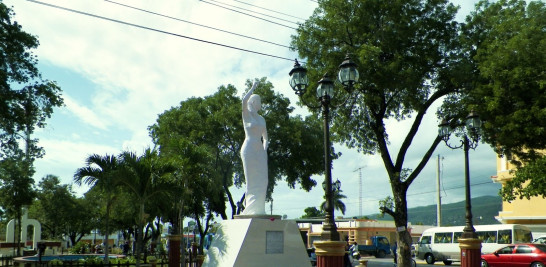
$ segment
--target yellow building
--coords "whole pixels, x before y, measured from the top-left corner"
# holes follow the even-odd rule
[[[359,244],[365,244],[369,243],[372,236],[385,236],[389,241],[391,246],[396,239],[396,227],[394,221],[383,221],[360,219],[336,219],[337,232],[338,230],[341,240],[346,241],[350,244],[356,242]],[[322,227],[323,219],[296,219],[302,237],[307,248],[311,248],[314,241],[321,239]],[[434,226],[413,225],[408,222],[408,229],[415,243],[418,240],[424,230],[425,230]]]
[[[534,197],[528,200],[526,198],[522,199],[517,199],[511,202],[503,201],[502,209],[496,219],[503,224],[520,224],[528,226],[533,233],[533,237],[536,238],[542,235],[546,235],[546,199],[541,197]],[[492,177],[493,181],[503,185],[515,176],[510,171],[516,168],[506,157],[501,157],[497,156],[497,175]]]

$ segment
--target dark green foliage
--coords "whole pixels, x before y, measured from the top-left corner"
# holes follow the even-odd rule
[[[27,132],[32,133],[36,127],[43,128],[45,124],[45,120],[51,116],[54,107],[63,105],[63,101],[60,95],[61,90],[54,82],[42,79],[37,66],[37,58],[30,50],[37,48],[39,43],[36,37],[23,31],[21,26],[10,18],[15,14],[0,1],[0,97],[0,148],[0,159],[18,150],[18,140],[22,138],[21,132]],[[37,140],[31,140],[28,144],[32,150],[31,156],[39,157],[42,152],[36,145]]]
[[[343,204],[343,199],[347,198],[346,196],[342,194],[342,190],[340,189],[338,190],[334,190],[332,193],[332,197],[334,206],[334,210],[338,210],[339,211],[344,215],[346,210],[346,207],[344,203]],[[321,204],[320,209],[325,212],[326,210],[326,200],[324,200]],[[324,194],[323,198],[325,199],[326,197]]]
[[[516,199],[529,199],[532,197],[540,197],[544,198],[546,195],[546,156],[543,156],[518,169],[515,173],[515,177],[504,184],[500,193],[504,200],[508,201],[512,201]]]
[[[306,208],[305,208],[304,212],[305,214],[300,218],[322,218],[326,215],[325,214],[322,210],[320,210],[315,207],[308,207]]]
[[[475,84],[475,89],[470,96],[469,102],[485,121],[484,130],[484,140],[493,145],[500,154],[510,155],[515,154],[519,160],[527,161],[541,155],[535,153],[535,149],[546,149],[546,75],[545,70],[546,58],[546,4],[541,1],[532,1],[527,3],[521,0],[502,0],[492,3],[485,1],[480,1],[474,14],[468,18],[464,27],[466,50],[473,60],[473,74],[466,78]]]

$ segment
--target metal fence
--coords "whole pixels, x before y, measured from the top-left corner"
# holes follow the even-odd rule
[[[0,257],[0,266],[13,266],[13,257],[11,256],[7,257],[9,256],[4,256]]]
[[[40,262],[32,263],[15,263],[19,266],[23,267],[27,266],[50,267],[85,267],[89,266],[98,267],[133,267],[137,265],[134,263],[111,263],[107,264],[101,263],[92,263],[81,261],[64,261],[61,265],[53,263],[46,262],[38,263]],[[145,262],[140,264],[140,266],[145,267],[167,267],[169,264],[168,259],[164,259],[159,261],[151,263],[152,262]],[[10,256],[8,257],[4,256],[0,258],[0,266],[15,266],[13,261],[14,257]],[[185,267],[200,267],[200,262],[198,262],[196,258],[192,258],[186,257],[185,263]]]

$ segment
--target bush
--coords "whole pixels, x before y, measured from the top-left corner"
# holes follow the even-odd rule
[[[136,262],[135,258],[133,257],[125,257],[123,258],[114,258],[109,260],[110,263],[113,264],[135,264]]]
[[[104,261],[104,258],[102,257],[87,257],[85,258],[77,261],[80,263],[84,265],[102,265]]]
[[[146,258],[146,262],[153,263],[151,262],[156,262],[157,260],[155,256],[147,256]]]
[[[49,260],[49,265],[55,266],[59,265],[63,265],[63,261],[59,259],[54,259],[50,261]]]
[[[78,243],[69,249],[69,252],[73,254],[85,254],[87,251],[89,247],[88,243],[80,241]]]

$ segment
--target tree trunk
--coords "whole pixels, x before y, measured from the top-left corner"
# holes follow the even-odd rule
[[[237,207],[233,199],[233,197],[230,191],[227,186],[226,182],[226,178],[224,178],[224,180],[223,187],[226,194],[228,198],[229,203],[232,210],[232,214],[231,219],[233,219],[236,214],[237,210]],[[226,219],[224,218],[223,218],[224,220]]]
[[[140,259],[142,251],[143,230],[144,214],[144,204],[142,203],[141,202],[140,207],[138,222],[138,227],[135,232],[137,234],[136,257],[136,267],[140,267]]]
[[[406,193],[407,191],[402,182],[393,182],[392,185],[396,192],[394,195],[395,209],[396,209],[394,218],[397,231],[397,266],[402,267],[411,267],[412,260],[411,253],[411,247],[412,241],[411,236],[407,228],[407,204]]]
[[[111,202],[110,198],[110,194],[108,194],[108,202],[106,208],[106,219],[105,236],[103,240],[104,240],[104,252],[105,254],[104,263],[107,264],[109,263],[109,244],[108,240],[109,236],[109,222],[110,206]]]

